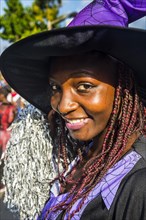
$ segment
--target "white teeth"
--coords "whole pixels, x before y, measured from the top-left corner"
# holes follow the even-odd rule
[[[83,119],[76,119],[72,120],[66,120],[70,123],[73,124],[77,123],[82,122],[85,120]]]

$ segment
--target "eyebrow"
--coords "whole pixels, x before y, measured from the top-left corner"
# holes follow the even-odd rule
[[[82,70],[78,70],[73,72],[68,75],[68,79],[69,78],[73,77],[71,78],[76,77],[85,77],[83,76],[87,77],[91,77],[91,76],[95,77],[96,75],[93,71],[81,69]],[[55,81],[53,77],[53,75],[50,77],[49,78],[50,80]]]
[[[81,69],[81,70],[76,71],[70,74],[70,77],[77,77],[84,76],[88,76],[88,77],[92,75],[93,76],[95,77],[95,73],[93,71]]]

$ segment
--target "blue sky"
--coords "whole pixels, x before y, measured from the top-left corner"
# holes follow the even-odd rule
[[[86,5],[90,2],[92,1],[90,0],[63,0],[63,6],[60,10],[60,13],[68,13],[74,11],[78,12],[79,11]],[[0,55],[4,49],[9,45],[7,41],[2,41],[4,40],[0,39]],[[2,15],[4,11],[3,12],[3,8],[5,8],[6,7],[5,0],[0,0],[0,15]],[[21,0],[21,2],[22,2],[24,6],[28,6],[32,4],[33,0]]]
[[[69,12],[74,10],[78,11],[80,10],[86,5],[90,2],[92,1],[90,0],[63,0],[63,6],[60,11],[60,12],[64,13],[65,12]],[[3,12],[3,8],[6,7],[5,0],[0,0],[0,14],[4,13]],[[22,2],[24,6],[28,6],[32,4],[33,0],[21,0],[21,2]]]
[[[70,12],[74,11],[78,12],[79,11],[83,8],[90,2],[92,1],[90,0],[63,0],[63,6],[60,10],[61,15],[62,14],[66,13],[66,14]],[[130,25],[132,27],[145,28],[146,30],[146,17],[145,19],[141,19],[137,21]],[[8,46],[8,43],[7,42],[2,40],[1,38],[0,41],[0,55],[4,49]],[[3,8],[6,7],[5,0],[0,0],[0,15],[4,14],[3,13]],[[26,6],[28,6],[32,4],[33,0],[21,0],[22,3]]]

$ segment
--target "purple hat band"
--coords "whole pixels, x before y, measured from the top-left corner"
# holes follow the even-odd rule
[[[69,25],[68,24],[69,27],[74,26],[95,25],[107,25],[114,26],[127,27],[129,23],[133,22],[145,16],[146,14],[146,0],[94,0],[80,12],[77,15]]]

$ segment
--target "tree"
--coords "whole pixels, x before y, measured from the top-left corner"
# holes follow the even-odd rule
[[[24,9],[19,1],[20,0],[9,0],[11,1],[6,1],[7,7],[8,8],[4,9],[5,13],[3,16],[0,16],[0,30],[2,30],[2,33],[0,35],[3,39],[9,39],[10,41],[14,41],[19,39],[23,32],[24,31],[22,30],[25,26],[25,22],[22,26],[22,19],[23,19],[25,14],[24,13]],[[21,20],[18,19],[21,17]]]
[[[31,6],[29,7],[24,7],[21,2],[20,0],[6,0],[7,9],[6,7],[4,10],[4,15],[0,16],[0,37],[9,41],[10,42],[14,42],[19,40],[20,39],[33,34],[37,33],[41,31],[58,27],[58,24],[62,21],[69,17],[71,17],[75,15],[75,13],[71,13],[66,15],[59,15],[59,10],[62,4],[62,0],[34,0]]]
[[[55,5],[60,7],[62,4],[62,0],[35,0],[36,4],[42,9],[43,9],[47,6],[46,5],[50,7],[53,7]]]

